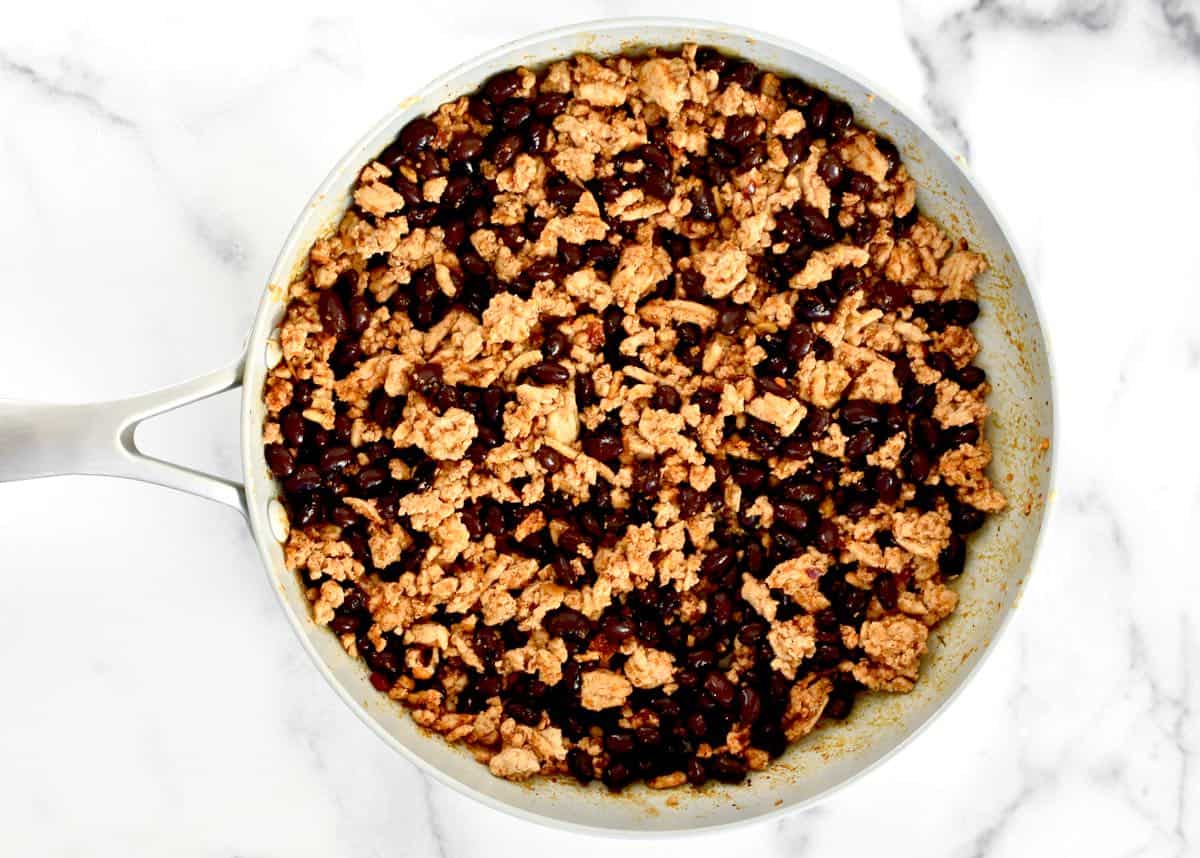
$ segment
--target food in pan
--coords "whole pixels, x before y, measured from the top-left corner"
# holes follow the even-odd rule
[[[281,484],[290,522],[285,559],[307,585],[315,617],[368,665],[373,686],[408,707],[416,723],[471,748],[500,777],[564,774],[619,789],[639,779],[656,788],[744,780],[825,719],[846,719],[859,692],[912,690],[931,628],[953,612],[969,534],[1006,503],[987,477],[987,380],[970,327],[979,312],[974,281],[987,262],[917,211],[915,184],[890,141],[855,124],[851,107],[801,80],[785,79],[702,46],[632,57],[574,57],[539,70],[513,69],[411,123],[363,170],[342,223],[311,247],[309,268],[292,284],[279,335],[283,358],[266,380],[265,459]]]

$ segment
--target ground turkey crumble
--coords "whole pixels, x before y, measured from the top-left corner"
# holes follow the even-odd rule
[[[970,328],[979,311],[974,282],[987,262],[915,210],[915,185],[890,141],[855,125],[850,107],[813,88],[693,45],[675,54],[560,61],[538,72],[516,69],[410,123],[363,171],[338,229],[312,245],[307,271],[290,286],[277,363],[264,385],[266,461],[282,484],[291,526],[284,556],[306,585],[315,618],[369,666],[372,685],[409,708],[417,724],[467,746],[501,778],[563,773],[618,789],[637,779],[656,789],[744,779],[825,720],[846,718],[860,690],[911,691],[933,626],[955,610],[949,581],[964,571],[967,537],[1006,502],[988,478],[987,375],[973,363],[981,349]]]

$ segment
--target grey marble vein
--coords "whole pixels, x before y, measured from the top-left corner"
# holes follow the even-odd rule
[[[1005,28],[1036,34],[1075,28],[1094,33],[1109,30],[1118,18],[1122,4],[1117,0],[1076,0],[1060,4],[1053,13],[1033,10],[1022,4],[992,0],[976,0],[974,4],[960,9],[930,24],[923,20],[918,3],[902,2],[901,7],[907,41],[923,71],[926,83],[925,101],[939,130],[946,134],[964,157],[970,160],[970,141],[959,117],[965,96],[958,87],[972,59],[973,44],[980,33]]]
[[[1120,514],[1113,504],[1107,493],[1097,488],[1093,488],[1082,492],[1064,491],[1059,499],[1059,505],[1081,516],[1094,519],[1107,536],[1111,552],[1108,556],[1114,560],[1118,571],[1126,575],[1133,571],[1133,562],[1126,535],[1126,529]]]
[[[1200,4],[1186,0],[1155,0],[1158,8],[1173,40],[1194,58],[1200,59]]]
[[[176,177],[153,149],[145,125],[109,107],[94,95],[81,89],[67,86],[54,80],[46,73],[31,65],[14,60],[0,52],[0,72],[24,83],[55,101],[65,102],[123,133],[138,150],[156,176],[168,190],[167,196],[179,212],[182,220],[205,248],[225,267],[236,273],[244,272],[247,264],[246,239],[234,224],[194,205],[187,200]]]
[[[70,87],[52,79],[32,66],[15,60],[4,53],[0,53],[0,72],[10,77],[24,80],[43,94],[54,99],[69,101],[81,107],[91,115],[109,124],[127,129],[136,127],[136,123],[130,118],[110,108],[95,96],[80,89]]]
[[[425,808],[425,812],[429,827],[430,833],[438,858],[449,858],[447,847],[447,841],[435,799],[436,786],[431,776],[423,772],[420,775],[421,790]]]

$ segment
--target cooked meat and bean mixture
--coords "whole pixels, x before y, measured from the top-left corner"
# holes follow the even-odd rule
[[[986,261],[916,210],[916,187],[890,141],[855,124],[851,107],[800,80],[783,78],[703,46],[636,57],[575,57],[540,70],[513,69],[408,125],[362,172],[341,225],[311,247],[309,269],[293,283],[279,333],[282,357],[266,381],[265,461],[281,483],[290,525],[285,560],[303,577],[315,618],[368,666],[373,686],[408,707],[416,723],[468,747],[501,778],[562,774],[618,790],[638,780],[656,788],[744,780],[826,719],[846,719],[859,692],[912,690],[931,628],[953,612],[969,534],[1006,503],[985,474],[991,455],[985,434],[987,380],[970,327],[979,313],[973,281]]]

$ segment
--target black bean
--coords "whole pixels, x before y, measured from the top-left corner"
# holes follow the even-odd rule
[[[263,451],[269,468],[273,475],[280,478],[289,476],[292,472],[295,464],[294,457],[282,444],[268,444]]]
[[[418,365],[412,372],[411,381],[414,388],[424,396],[433,396],[441,386],[443,375],[443,369],[439,364],[433,363]]]
[[[781,81],[780,93],[791,107],[805,107],[810,103],[813,97],[813,90],[804,81],[794,78],[787,78]]]
[[[732,569],[736,558],[736,550],[730,546],[723,546],[710,551],[701,562],[700,575],[706,578],[719,578]]]
[[[362,469],[357,475],[355,480],[359,490],[364,493],[369,494],[382,487],[387,480],[389,475],[385,468],[373,465]]]
[[[808,106],[807,117],[807,124],[813,133],[819,133],[825,130],[831,111],[831,101],[824,95],[816,92]]]
[[[408,209],[419,206],[423,203],[423,196],[421,190],[416,184],[399,174],[393,176],[391,181],[392,185],[404,200],[405,204]]]
[[[908,423],[904,410],[897,404],[888,404],[884,410],[883,424],[889,434],[896,434],[906,430]]]
[[[739,149],[744,147],[756,137],[758,119],[754,116],[745,116],[740,115],[730,117],[726,120],[724,140],[729,144]]]
[[[843,166],[840,158],[832,152],[828,152],[819,160],[817,172],[821,179],[831,188],[838,188],[843,178]]]
[[[537,121],[529,123],[526,132],[527,148],[532,153],[542,153],[548,150],[550,142],[550,128],[545,122]]]
[[[877,230],[877,222],[873,216],[869,213],[863,212],[854,222],[849,228],[849,234],[854,243],[860,245],[866,245],[871,241]]]
[[[547,200],[564,212],[570,212],[578,201],[582,194],[584,189],[577,185],[569,183],[548,184],[546,191]]]
[[[629,618],[617,615],[606,617],[602,627],[603,633],[614,642],[619,644],[632,637],[636,632],[636,626]]]
[[[717,216],[716,207],[708,187],[701,187],[692,190],[690,197],[692,204],[692,216],[705,223],[710,223],[716,220]]]
[[[407,155],[413,156],[429,147],[437,136],[437,127],[434,122],[425,117],[418,117],[410,122],[402,130],[398,138],[400,145]]]
[[[408,210],[407,217],[410,226],[415,227],[428,227],[433,223],[438,214],[438,210],[437,206],[430,204],[423,204]]]
[[[718,317],[717,329],[721,334],[731,335],[735,333],[744,321],[746,316],[746,311],[744,306],[734,305],[722,309]]]
[[[623,731],[622,732],[614,733],[607,735],[604,739],[604,746],[607,751],[614,754],[630,754],[635,750],[636,744],[634,737],[631,733]]]
[[[345,307],[337,292],[330,290],[324,290],[320,295],[318,302],[319,311],[325,331],[338,338],[345,333],[349,326]]]
[[[803,221],[790,211],[782,210],[776,216],[776,226],[775,235],[779,240],[790,243],[803,241],[807,234]]]
[[[484,152],[484,141],[476,135],[469,134],[457,138],[451,143],[447,151],[451,162],[461,162],[477,160]]]
[[[541,446],[534,455],[539,464],[549,473],[554,473],[561,469],[564,463],[564,458],[558,451],[551,447],[547,446]]]
[[[507,702],[504,708],[506,713],[515,720],[520,723],[530,726],[535,726],[540,722],[542,713],[536,708],[517,702]]]
[[[754,141],[748,145],[739,159],[737,167],[739,172],[746,172],[764,163],[767,159],[766,146],[760,141]]]
[[[440,205],[445,209],[453,210],[461,208],[473,190],[473,180],[467,176],[454,176],[449,179],[440,199]]]
[[[321,517],[321,503],[318,495],[305,493],[302,497],[289,499],[289,508],[291,515],[291,526],[302,528],[314,523]]]
[[[716,625],[724,627],[733,619],[734,603],[733,598],[725,591],[718,591],[711,599],[708,615]]]
[[[869,177],[861,173],[854,171],[849,171],[848,177],[845,181],[847,191],[856,195],[865,200],[869,200],[873,196],[875,189],[875,182]]]
[[[553,331],[546,336],[542,347],[542,351],[545,357],[552,359],[557,359],[567,354],[569,350],[570,344],[566,336],[561,331]]]
[[[751,491],[757,491],[766,481],[768,475],[765,466],[759,463],[748,460],[733,458],[729,459],[730,477],[740,486]]]
[[[899,580],[895,575],[885,572],[878,575],[874,583],[874,592],[880,603],[886,610],[891,611],[896,608],[900,590]]]
[[[750,90],[760,74],[758,67],[751,62],[735,62],[731,66],[727,66],[722,78],[725,85],[736,83],[743,89]]]
[[[354,459],[354,454],[350,447],[341,445],[327,447],[322,453],[319,462],[320,471],[328,474],[344,470]]]
[[[925,450],[919,448],[913,450],[909,460],[907,471],[909,479],[916,483],[923,483],[929,476],[932,470],[933,463],[930,456]]]
[[[375,423],[385,429],[390,428],[399,410],[395,400],[381,391],[376,397],[371,407],[371,416]]]
[[[491,159],[498,168],[508,167],[522,148],[523,140],[519,134],[511,133],[500,138],[492,150]]]
[[[898,149],[892,141],[882,136],[876,135],[875,146],[885,158],[888,164],[888,168],[887,177],[890,178],[901,163],[901,159]]]
[[[918,413],[924,411],[928,411],[936,400],[936,391],[932,385],[922,385],[913,380],[903,386],[901,403],[910,413]]]
[[[973,365],[969,365],[957,372],[957,381],[960,386],[968,390],[972,390],[983,384],[987,377],[985,371],[980,367]]]
[[[850,128],[853,123],[853,111],[847,103],[836,99],[832,103],[829,121],[830,130],[837,132],[844,132]]]
[[[521,74],[514,70],[509,70],[498,74],[489,79],[482,88],[484,96],[494,104],[500,104],[515,98],[522,88]]]
[[[833,521],[826,519],[821,521],[817,528],[813,543],[816,548],[823,553],[832,554],[840,548],[841,540],[837,526]]]
[[[570,378],[570,371],[560,363],[545,361],[530,367],[526,372],[529,379],[536,384],[546,386],[565,384]]]
[[[940,573],[947,577],[953,577],[962,574],[965,568],[966,552],[966,546],[965,541],[959,533],[952,533],[948,544],[939,555],[938,562]]]
[[[682,404],[682,400],[678,391],[673,387],[666,385],[658,385],[654,393],[651,398],[650,404],[652,408],[674,412],[678,412]]]
[[[880,471],[874,480],[873,485],[880,502],[886,505],[894,504],[899,499],[901,488],[901,483],[898,477],[891,471]]]
[[[812,137],[808,129],[803,129],[790,138],[781,140],[782,149],[787,161],[788,168],[793,167],[808,156],[811,147]]]
[[[786,353],[789,360],[798,363],[812,350],[817,337],[809,327],[802,325],[794,325],[788,332],[786,343]]]
[[[627,764],[622,761],[610,761],[603,773],[601,780],[611,791],[618,791],[633,779],[633,773]]]
[[[595,390],[594,381],[590,374],[579,374],[575,376],[575,394],[577,405],[581,409],[593,404],[597,401]]]
[[[724,68],[728,60],[713,47],[704,46],[697,49],[695,56],[695,62],[698,69],[705,70],[711,70],[720,73]]]
[[[361,296],[355,296],[350,299],[348,307],[347,320],[350,331],[357,334],[362,332],[370,325],[371,312],[370,307],[366,299]]]
[[[983,524],[986,518],[986,514],[976,508],[963,504],[952,504],[951,528],[954,532],[964,534],[971,533],[979,529]]]
[[[841,418],[846,424],[853,426],[874,425],[880,418],[880,409],[875,403],[868,400],[848,400],[841,407]]]
[[[340,636],[348,634],[353,634],[359,627],[360,621],[357,616],[351,615],[339,614],[332,619],[329,625],[330,629],[336,634]]]
[[[601,461],[612,461],[619,458],[623,449],[623,444],[619,433],[612,431],[603,431],[585,437],[582,442],[584,452],[590,456]]]
[[[943,352],[932,351],[925,356],[925,361],[927,365],[943,376],[949,376],[953,374],[955,370],[955,366],[951,357]]]
[[[329,513],[329,520],[334,524],[340,527],[345,528],[353,527],[361,521],[361,516],[353,510],[341,504],[337,504]]]
[[[878,443],[873,433],[868,428],[863,428],[850,437],[845,448],[845,456],[851,460],[858,460],[877,449]]]
[[[814,505],[820,502],[825,493],[823,487],[817,483],[799,478],[782,483],[779,487],[779,495],[786,500],[805,505]]]
[[[809,294],[804,296],[802,300],[797,306],[797,310],[803,319],[810,322],[825,322],[833,319],[834,307],[815,295]],[[812,345],[815,349],[817,342],[815,338]]]
[[[975,444],[979,438],[979,429],[977,425],[970,424],[948,430],[942,433],[941,447],[948,450],[967,444]]]
[[[709,769],[713,777],[725,783],[738,783],[745,779],[748,772],[747,764],[742,760],[728,753],[724,753],[709,759]]]
[[[837,236],[833,223],[819,211],[808,207],[800,209],[798,214],[808,233],[813,239],[819,242],[833,242]]]
[[[335,350],[330,360],[331,366],[341,374],[345,374],[354,368],[365,356],[360,344],[356,341],[348,340],[340,343]]]
[[[500,126],[511,129],[516,129],[524,125],[531,119],[533,112],[529,105],[521,101],[514,101],[503,106],[499,112]]]
[[[320,473],[314,465],[301,465],[294,470],[293,474],[284,481],[285,490],[290,493],[300,493],[312,491],[320,487],[322,481]]]
[[[708,730],[708,725],[703,713],[697,711],[689,714],[685,719],[685,724],[689,732],[697,738],[703,738]],[[685,671],[679,671],[680,675]],[[693,681],[691,685],[696,684]]]
[[[585,615],[578,611],[564,607],[548,614],[544,622],[547,632],[556,637],[571,638],[581,641],[587,639],[591,632],[591,623]]]
[[[568,768],[572,775],[583,784],[589,783],[596,776],[592,757],[583,749],[576,747],[569,750],[567,754],[567,762]]]
[[[303,446],[307,433],[307,423],[299,411],[289,409],[284,411],[280,420],[281,431],[285,439],[290,446],[297,448]]]
[[[751,725],[758,720],[762,712],[762,702],[761,695],[752,687],[747,685],[741,688],[739,694],[739,719],[742,724]]]
[[[537,96],[533,103],[534,112],[541,118],[551,119],[564,111],[570,99],[569,95],[562,93],[545,92]]]
[[[543,257],[536,260],[527,267],[523,273],[524,278],[531,283],[535,283],[545,280],[556,280],[558,273],[558,263],[554,257]],[[548,356],[557,357],[561,352]]]
[[[979,306],[975,301],[963,299],[946,301],[943,306],[947,319],[960,326],[970,326],[979,316]]]
[[[723,707],[729,707],[734,703],[737,693],[737,687],[723,672],[713,671],[706,676],[702,687]]]
[[[808,529],[810,522],[809,512],[802,506],[788,502],[775,502],[774,507],[775,519],[782,524],[796,531],[801,532]]]

